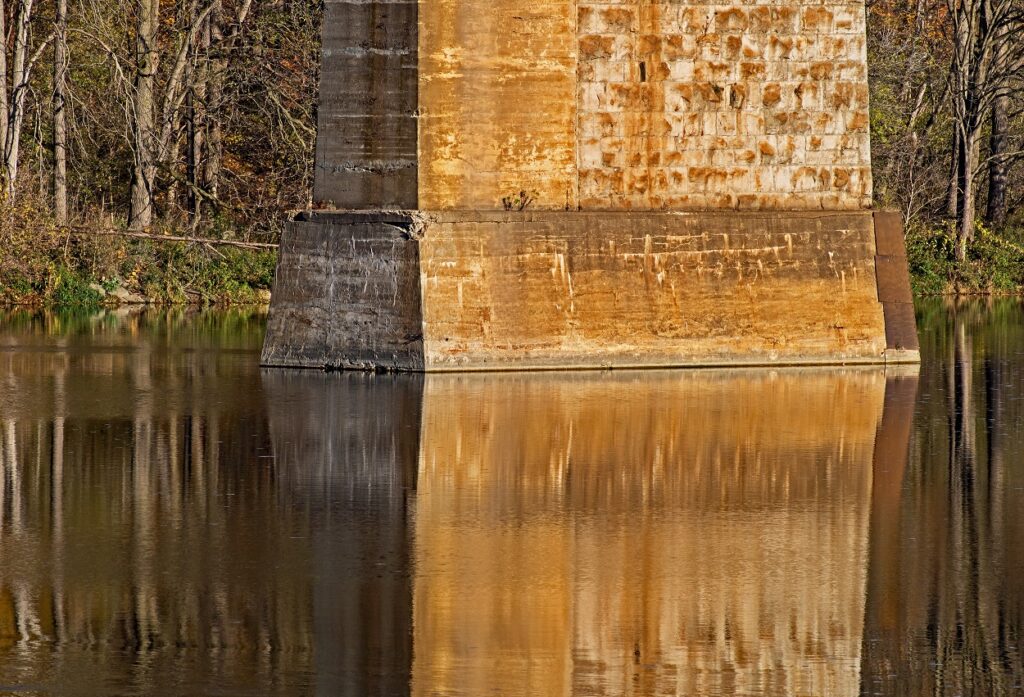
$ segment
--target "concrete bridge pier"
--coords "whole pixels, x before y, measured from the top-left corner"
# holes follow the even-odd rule
[[[286,226],[262,361],[267,366],[434,371],[917,362],[919,351],[899,216],[872,210],[864,0],[768,0],[755,4],[628,0],[437,0],[329,0],[326,7],[315,187],[317,206]]]

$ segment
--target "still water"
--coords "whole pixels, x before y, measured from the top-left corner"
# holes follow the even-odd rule
[[[709,695],[1024,695],[1024,305],[1014,301],[926,303],[919,309],[925,364],[918,370],[846,369],[701,371],[396,377],[259,370],[257,363],[265,318],[256,313],[160,312],[71,316],[0,314],[0,695]]]

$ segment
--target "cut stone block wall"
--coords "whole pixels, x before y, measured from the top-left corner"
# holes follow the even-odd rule
[[[639,0],[609,0],[578,3],[580,204],[585,208],[627,208],[856,209],[870,205],[871,191],[864,9],[862,1],[717,3],[643,2]]]

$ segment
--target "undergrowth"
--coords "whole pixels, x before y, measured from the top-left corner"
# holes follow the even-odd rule
[[[41,225],[33,209],[27,205],[23,208],[0,207],[0,305],[29,305],[53,307],[94,307],[102,304],[106,293],[122,288],[156,304],[247,304],[260,302],[272,286],[276,256],[275,252],[190,243],[68,233],[53,225]]]
[[[973,240],[968,245],[967,259],[963,263],[956,261],[954,236],[951,228],[912,227],[907,231],[906,242],[912,285],[915,295],[966,294],[1018,294],[1024,291],[1024,229],[1011,228],[995,233],[978,223]]]

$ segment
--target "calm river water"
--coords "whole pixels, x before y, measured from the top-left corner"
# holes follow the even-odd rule
[[[402,377],[259,370],[264,318],[258,314],[186,312],[68,316],[7,313],[0,323],[0,695],[518,695],[1024,695],[1024,304],[999,300],[960,304],[929,302],[919,309],[925,363],[920,370],[842,369],[640,372]]]

